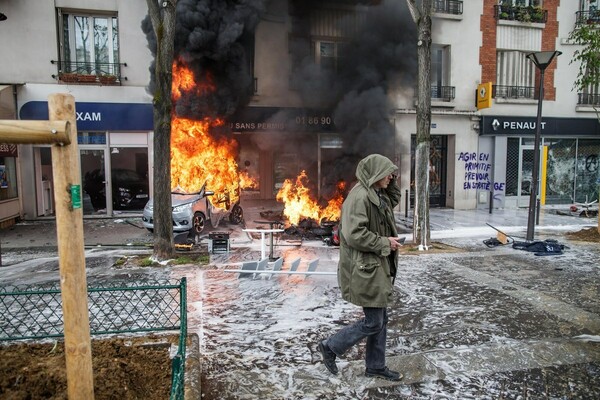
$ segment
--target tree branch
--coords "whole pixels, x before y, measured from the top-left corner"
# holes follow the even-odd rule
[[[410,12],[413,20],[417,25],[418,23],[419,18],[420,20],[421,15],[416,4],[415,0],[406,0]]]

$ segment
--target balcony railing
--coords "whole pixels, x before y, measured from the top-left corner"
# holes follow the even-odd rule
[[[433,4],[433,11],[435,12],[448,14],[461,15],[463,14],[463,1],[455,0],[435,0]]]
[[[587,24],[600,24],[600,10],[595,9],[591,9],[587,11],[580,11],[576,12],[576,25]]]
[[[432,100],[443,101],[448,102],[452,101],[455,97],[455,87],[451,86],[431,86],[431,96]]]
[[[516,21],[528,23],[546,23],[547,21],[548,11],[541,8],[541,7],[513,5],[495,5],[494,7],[496,20],[503,20]]]
[[[492,90],[492,98],[518,99],[535,99],[535,87],[513,86],[493,85]]]
[[[52,60],[51,63],[57,65],[57,74],[52,77],[64,83],[98,83],[106,85],[121,85],[126,78],[121,75],[121,68],[128,65],[125,63],[102,63],[88,62],[58,61]]]
[[[583,93],[578,93],[578,105],[600,106],[600,94],[596,93],[597,94]]]

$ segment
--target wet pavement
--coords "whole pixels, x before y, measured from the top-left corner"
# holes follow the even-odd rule
[[[500,210],[490,214],[485,210],[431,210],[432,239],[454,249],[446,252],[413,252],[399,256],[399,269],[388,332],[388,365],[404,374],[403,382],[395,383],[364,377],[364,344],[352,348],[338,363],[340,375],[330,375],[322,364],[315,343],[361,315],[360,309],[341,301],[335,273],[339,251],[318,240],[275,240],[274,255],[284,257],[283,270],[289,269],[292,260],[301,256],[300,270],[306,269],[308,260],[319,259],[318,271],[331,275],[282,275],[240,279],[237,274],[222,271],[261,257],[261,240],[242,231],[243,227],[225,224],[215,229],[231,233],[231,252],[211,255],[210,266],[189,265],[153,268],[115,268],[113,262],[124,254],[148,254],[151,235],[137,225],[138,217],[85,221],[87,282],[154,279],[188,279],[188,328],[200,338],[202,399],[528,399],[600,399],[600,244],[569,240],[565,233],[597,225],[597,219],[580,218],[562,210],[547,208],[541,213],[535,239],[554,239],[567,246],[563,254],[543,257],[507,246],[487,247],[482,241],[496,235],[490,224],[518,240],[525,240],[527,210]],[[51,222],[23,223],[0,233],[3,266],[0,270],[0,285],[40,283],[59,279]],[[260,212],[276,207],[262,202],[244,206],[247,228],[259,227]],[[397,212],[398,224],[410,241],[410,217]]]

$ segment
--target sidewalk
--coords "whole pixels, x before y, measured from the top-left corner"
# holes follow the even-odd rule
[[[443,209],[430,209],[431,239],[439,239],[457,237],[482,237],[496,236],[496,231],[487,225],[488,224],[504,232],[514,234],[525,240],[528,222],[528,208],[518,209],[497,209],[490,213],[488,209],[465,210]],[[585,227],[598,226],[598,219],[594,217],[590,218],[581,217],[576,213],[570,213],[567,206],[559,208],[547,207],[540,209],[539,224],[535,226],[535,239],[545,232],[560,232],[577,231]],[[400,226],[408,229],[412,234],[412,217],[407,222],[403,214],[397,215],[397,220]]]
[[[496,231],[485,224],[487,223],[505,232],[525,238],[528,218],[528,209],[493,210],[491,214],[485,209],[469,210],[439,209],[430,209],[431,240],[460,237],[479,237],[483,239],[496,235]],[[152,234],[142,227],[141,215],[132,214],[115,218],[84,218],[84,240],[86,246],[136,245],[152,244]],[[56,226],[54,220],[21,221],[12,227],[0,230],[0,249],[25,248],[56,247]],[[536,235],[549,231],[567,232],[576,231],[589,226],[597,226],[598,222],[597,218],[585,218],[574,215],[559,215],[560,211],[568,214],[568,210],[553,208],[543,208],[540,213],[540,224],[535,228]],[[256,221],[265,220],[259,213],[272,211],[279,212],[282,206],[276,202],[260,201],[247,201],[242,205],[244,210],[245,227],[252,228],[262,224]],[[396,212],[396,219],[399,232],[409,240],[412,238],[412,214],[410,210],[408,219],[403,212]],[[206,235],[211,230],[225,230],[240,236],[243,226],[222,223],[218,228],[207,230]]]
[[[136,245],[152,243],[152,235],[142,225],[141,216],[131,216],[127,218],[104,218],[84,219],[84,242],[86,246]],[[57,248],[55,220],[37,220],[35,221],[22,221],[11,227],[0,230],[0,250],[19,249]]]

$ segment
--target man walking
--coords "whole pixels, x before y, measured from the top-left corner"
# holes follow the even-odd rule
[[[340,258],[338,266],[338,282],[341,289],[343,299],[363,308],[364,318],[343,328],[327,339],[321,341],[318,345],[325,365],[332,374],[337,374],[336,357],[341,356],[353,345],[366,338],[366,376],[383,378],[388,380],[399,381],[403,375],[389,369],[386,365],[385,356],[388,317],[386,308],[391,300],[397,265],[396,251],[401,244],[398,240],[393,209],[399,202],[401,193],[396,181],[397,167],[387,158],[378,154],[372,154],[361,160],[357,166],[356,175],[358,182],[352,189],[343,203],[339,229],[340,243]]]

